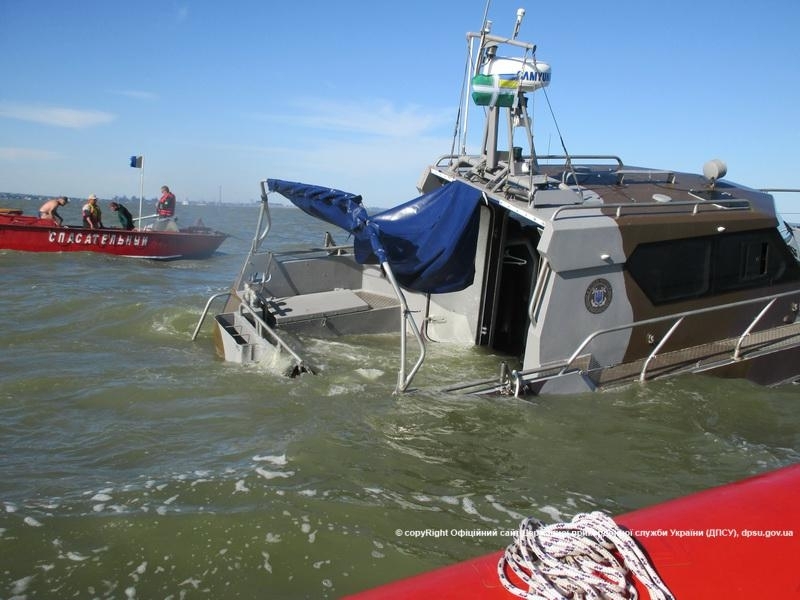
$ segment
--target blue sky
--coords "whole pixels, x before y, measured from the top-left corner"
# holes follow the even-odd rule
[[[226,201],[256,200],[259,180],[273,177],[331,186],[362,194],[369,206],[389,206],[415,196],[415,184],[425,165],[449,151],[462,80],[467,31],[480,29],[485,0],[406,0],[402,2],[233,0],[229,2],[0,0],[0,191],[75,196],[139,195],[139,172],[127,166],[131,154],[145,155],[145,196],[157,196],[160,185],[169,184],[180,200],[217,200],[221,186]],[[800,187],[800,35],[800,3],[795,0],[617,1],[532,2],[492,0],[489,14],[496,34],[510,34],[518,6],[527,10],[519,38],[539,44],[537,58],[552,64],[553,76],[548,95],[569,152],[616,154],[632,165],[701,172],[704,161],[719,157],[728,163],[728,179],[754,187]],[[558,136],[542,95],[535,100],[536,139],[539,152],[559,152]],[[784,212],[800,212],[800,197],[778,199]]]

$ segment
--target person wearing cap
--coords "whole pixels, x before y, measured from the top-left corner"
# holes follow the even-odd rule
[[[134,230],[134,224],[132,216],[128,209],[125,206],[112,201],[109,205],[112,211],[116,212],[123,229],[130,230]]]
[[[86,203],[82,208],[83,223],[85,227],[93,229],[102,228],[104,227],[101,219],[101,211],[97,204],[97,199],[96,195],[92,194],[88,198]]]
[[[55,198],[49,200],[42,205],[39,210],[39,219],[52,220],[60,226],[63,226],[63,218],[58,213],[57,209],[62,206],[65,206],[69,201],[65,195],[61,197]]]
[[[161,188],[162,195],[157,203],[156,212],[159,217],[166,218],[170,218],[174,216],[176,203],[175,195],[170,191],[168,186],[164,185]]]

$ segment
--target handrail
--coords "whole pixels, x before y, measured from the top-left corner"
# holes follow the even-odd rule
[[[790,291],[770,296],[757,298],[692,310],[639,321],[615,327],[599,330],[591,334],[580,344],[567,361],[566,365],[562,371],[569,367],[591,341],[598,336],[639,326],[653,324],[673,319],[679,319],[690,316],[694,316],[756,303],[793,295],[800,294],[797,290]]]
[[[262,205],[256,229],[256,234],[254,238],[251,253],[255,252],[263,241],[267,236],[272,227],[271,216],[268,205],[268,192],[265,186],[266,180],[260,180]],[[267,224],[260,236],[259,234],[265,215],[267,220]]]
[[[599,336],[647,325],[668,321],[673,319],[676,321],[665,337],[670,336],[684,318],[763,302],[768,303],[748,325],[743,332],[736,347],[740,349],[742,340],[747,336],[768,310],[778,299],[800,294],[799,290],[792,290],[771,295],[688,311],[637,321],[595,331],[585,338],[568,358],[556,361],[534,368],[512,372],[512,378],[516,380],[518,389],[523,378],[527,375],[539,373],[545,370],[553,370],[560,367],[560,371],[556,375],[547,377],[547,379],[565,375],[591,342]],[[640,382],[650,361],[656,356],[657,352],[664,344],[660,343],[647,359],[645,367],[640,374]],[[738,360],[740,353],[735,348],[731,358]]]
[[[581,160],[602,160],[609,159],[617,162],[620,168],[625,166],[622,160],[619,156],[613,155],[594,155],[590,154],[580,155],[555,155],[550,154],[546,155],[536,155],[537,160],[562,160],[571,162],[576,159]]]
[[[408,387],[424,361],[426,354],[426,349],[424,341],[417,325],[412,316],[404,295],[394,276],[393,272],[388,262],[384,261],[381,265],[400,303],[401,315],[401,321],[400,340],[401,344],[400,357],[400,367],[398,371],[398,379],[395,393],[404,392]],[[412,331],[419,345],[420,355],[410,372],[406,375],[405,367],[406,361],[406,338],[407,324],[411,327]]]
[[[230,296],[232,292],[230,290],[225,292],[221,292],[213,295],[209,298],[205,306],[192,335],[190,340],[194,341],[196,338],[200,330],[210,308],[211,303],[217,298],[223,296]]]
[[[740,360],[740,353],[741,345],[746,337],[747,337],[755,326],[773,305],[776,302],[777,298],[773,298],[759,313],[745,330],[740,337],[736,344],[733,355],[734,360]]]
[[[660,350],[666,343],[677,329],[683,322],[685,317],[679,317],[662,338],[644,362],[639,378],[640,384],[645,381],[647,369],[650,363],[658,354]]]
[[[268,203],[268,193],[265,186],[266,180],[260,181],[262,203],[260,209],[255,232],[247,258],[243,263],[234,287],[239,287],[242,281],[253,256],[257,253],[263,241],[271,230],[272,224]],[[262,232],[262,227],[265,217],[267,222]]]
[[[240,295],[236,292],[235,294],[240,301],[240,309],[246,309],[251,315],[259,326],[259,328],[265,330],[270,336],[275,343],[285,350],[298,362],[298,366],[305,367],[303,359],[279,336],[275,330],[270,327]],[[261,331],[258,331],[259,335],[261,335]]]
[[[278,251],[266,251],[259,253],[262,254],[271,253],[277,257],[300,256],[307,254],[332,253],[339,251],[353,251],[355,245],[349,244],[351,245],[339,245],[320,247],[315,247],[299,249]]]
[[[609,215],[605,213],[597,214],[596,209],[615,210],[614,218],[620,218],[625,212],[630,216],[631,212],[638,210],[643,213],[663,212],[673,214],[684,212],[695,214],[701,213],[701,206],[709,209],[714,208],[721,210],[749,210],[753,207],[748,199],[733,199],[720,201],[682,201],[663,203],[659,202],[600,204],[585,205],[581,204],[559,206],[550,217],[551,222],[560,218],[568,218],[561,216],[562,212],[594,209],[591,214],[574,215],[579,218],[590,218]],[[685,211],[668,210],[672,207],[676,207],[690,209]],[[736,206],[724,206],[725,202],[736,202]]]

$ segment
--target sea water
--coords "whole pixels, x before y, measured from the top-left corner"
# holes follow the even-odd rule
[[[531,401],[426,392],[423,388],[480,370],[482,352],[473,348],[435,348],[415,382],[423,391],[394,396],[398,349],[390,336],[364,337],[312,343],[309,349],[321,374],[288,380],[269,365],[238,365],[222,362],[214,352],[209,318],[196,341],[189,339],[208,297],[230,287],[250,246],[259,209],[251,206],[179,206],[179,223],[202,222],[233,235],[210,260],[162,263],[84,253],[59,254],[0,252],[2,342],[0,346],[0,598],[334,598],[412,574],[501,549],[523,517],[532,515],[546,522],[569,520],[575,513],[599,509],[614,515],[800,461],[800,386],[763,388],[745,382],[689,377],[602,393],[538,398]],[[272,242],[279,249],[321,243],[325,227],[292,208],[275,208]]]

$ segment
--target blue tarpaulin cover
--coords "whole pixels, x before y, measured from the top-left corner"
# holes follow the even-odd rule
[[[474,279],[474,260],[478,235],[480,191],[464,183],[453,182],[401,205],[370,217],[363,205],[361,196],[320,186],[271,179],[267,182],[270,190],[281,194],[310,215],[341,227],[353,235],[356,259],[361,264],[388,262],[399,284],[408,289],[428,293],[443,293],[457,291],[468,287]]]

